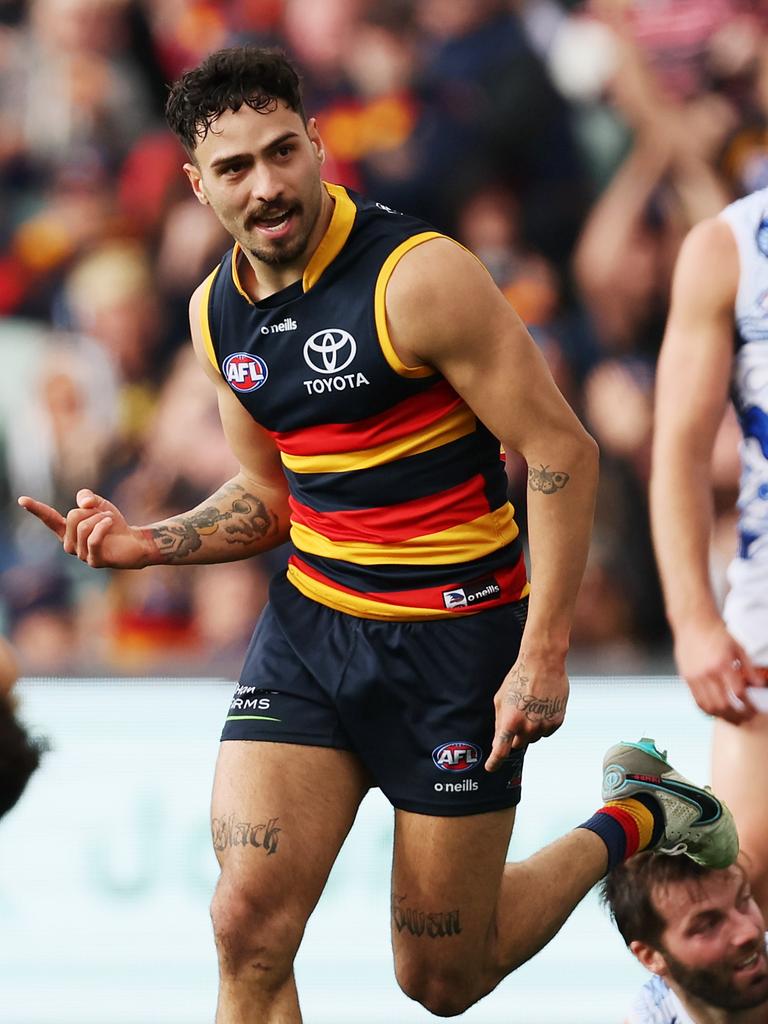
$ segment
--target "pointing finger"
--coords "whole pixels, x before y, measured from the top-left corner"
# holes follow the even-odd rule
[[[18,505],[32,514],[61,539],[63,538],[66,527],[66,520],[60,513],[49,505],[27,496],[22,496],[18,498]]]

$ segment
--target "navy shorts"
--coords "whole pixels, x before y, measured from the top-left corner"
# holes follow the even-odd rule
[[[412,622],[393,622],[361,618],[338,612],[305,597],[281,574],[271,583],[270,600],[256,627],[225,723],[222,739],[284,742],[349,750],[359,757],[377,785],[397,809],[440,816],[466,815],[512,807],[519,802],[524,752],[514,751],[499,770],[491,775],[482,767],[491,750],[495,724],[493,698],[518,653],[528,600],[457,618]]]

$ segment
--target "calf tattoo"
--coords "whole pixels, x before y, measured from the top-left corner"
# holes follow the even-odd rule
[[[228,484],[212,497],[210,505],[181,516],[175,517],[164,525],[151,528],[147,531],[165,559],[173,563],[182,562],[201,547],[205,536],[219,532],[224,535],[224,540],[230,544],[249,545],[262,539],[277,528],[277,517],[271,514],[261,499],[247,492],[239,484]]]
[[[216,851],[221,852],[229,848],[261,848],[269,855],[276,854],[279,843],[279,835],[282,830],[277,824],[279,819],[275,817],[269,819],[265,822],[256,824],[246,821],[238,821],[238,816],[233,813],[226,817],[220,818],[213,817],[211,825],[213,845]]]
[[[540,492],[544,494],[551,494],[563,489],[570,479],[570,475],[563,471],[551,471],[548,466],[541,465],[538,469],[531,467],[528,470],[528,483],[531,490]]]
[[[461,933],[459,909],[445,912],[427,912],[404,905],[407,896],[393,894],[392,905],[392,917],[394,925],[398,932],[406,931],[417,938],[425,935],[429,938],[437,938],[450,937]]]

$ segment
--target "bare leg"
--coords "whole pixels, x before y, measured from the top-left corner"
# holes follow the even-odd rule
[[[393,873],[392,930],[398,980],[406,993],[440,1016],[458,1015],[497,985],[504,977],[546,945],[587,892],[604,875],[607,865],[606,845],[594,833],[578,828],[521,863],[504,863],[514,818],[512,810],[449,819],[397,811]]]
[[[344,751],[279,743],[228,741],[221,744],[212,800],[212,836],[221,871],[211,910],[219,962],[220,984],[216,1023],[226,1024],[302,1024],[293,973],[293,964],[307,921],[318,900],[369,783],[357,758]]]
[[[765,796],[768,779],[768,715],[760,714],[750,721],[737,726],[717,719],[714,728],[712,755],[712,772],[713,788],[728,806],[734,817],[747,870],[750,876],[756,899],[764,913],[768,913],[768,805]]]

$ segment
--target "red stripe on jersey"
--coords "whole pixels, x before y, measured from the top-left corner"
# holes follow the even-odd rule
[[[292,521],[306,526],[332,541],[354,541],[381,544],[393,543],[439,532],[471,521],[491,511],[485,492],[485,479],[479,474],[456,486],[438,493],[392,506],[330,512],[318,512],[296,500],[293,496],[289,497]]]
[[[304,456],[339,454],[367,449],[402,439],[423,430],[460,406],[463,401],[446,381],[441,381],[429,390],[410,397],[379,414],[349,423],[331,423],[284,432],[276,431],[271,432],[278,448],[286,454]]]
[[[426,611],[439,610],[445,613],[447,609],[443,596],[447,592],[468,584],[446,584],[407,591],[363,592],[343,585],[331,579],[308,564],[295,554],[290,556],[289,563],[311,578],[337,591],[363,599],[373,604],[377,602]],[[452,608],[450,614],[458,615],[473,613],[512,602],[520,598],[527,584],[527,572],[522,554],[515,565],[488,572],[483,578],[494,577],[501,590],[501,595],[496,599],[484,601],[480,605]]]

